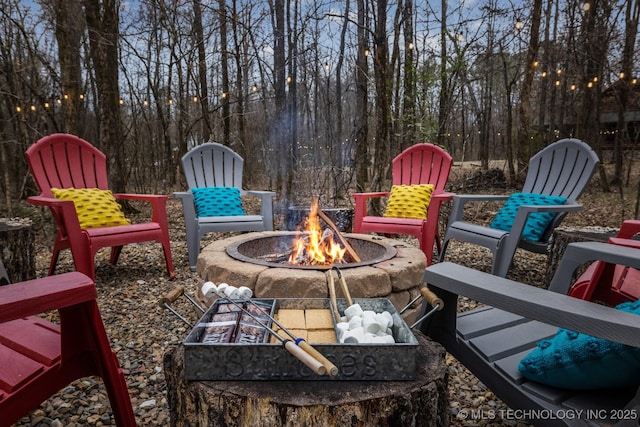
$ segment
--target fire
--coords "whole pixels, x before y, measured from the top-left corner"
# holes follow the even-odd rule
[[[291,254],[288,261],[292,264],[299,265],[329,265],[344,262],[344,254],[347,251],[334,241],[332,230],[326,230],[323,232],[318,215],[318,202],[316,199],[312,204],[309,216],[306,221],[305,233],[298,237],[294,242]]]

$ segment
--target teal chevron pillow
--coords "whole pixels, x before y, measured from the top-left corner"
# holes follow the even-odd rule
[[[570,389],[583,389],[587,390],[608,388],[637,387],[640,383],[640,348],[630,346],[560,328],[553,338],[539,342],[537,348],[520,361],[518,368],[524,377],[530,380],[556,387]],[[619,310],[640,315],[640,300],[633,302],[625,302],[615,307]]]
[[[198,217],[229,216],[237,216],[246,215],[242,205],[241,197],[239,189],[232,187],[203,187],[201,188],[192,188],[191,191],[194,196],[194,201]]]
[[[561,205],[566,203],[567,198],[560,196],[555,196],[532,193],[514,193],[507,200],[489,225],[489,227],[505,231],[510,231],[517,215],[518,209],[521,205]],[[546,212],[534,212],[529,215],[521,237],[529,241],[536,242],[540,240],[547,227],[558,213]]]

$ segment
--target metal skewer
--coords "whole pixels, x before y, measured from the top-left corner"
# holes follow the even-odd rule
[[[315,373],[319,375],[326,375],[328,371],[323,364],[304,349],[304,347],[300,344],[305,342],[297,339],[295,343],[288,338],[284,338],[274,330],[266,325],[252,313],[244,308],[242,305],[231,299],[224,293],[215,289],[214,292],[220,298],[228,301],[240,309],[242,312],[247,314],[251,317],[262,327],[270,333],[277,339],[283,343],[283,347],[291,354],[307,366]],[[274,318],[269,315],[267,316],[274,322]],[[213,295],[205,295],[209,297]]]
[[[175,286],[166,294],[160,298],[159,303],[160,306],[169,310],[180,319],[192,328],[195,326],[192,324],[172,307],[171,307],[170,303],[175,302],[180,296],[184,294],[184,286]]]
[[[433,314],[434,312],[442,310],[444,307],[444,302],[434,293],[425,286],[420,290],[420,294],[416,297],[400,311],[400,315],[404,312],[419,299],[422,298],[433,308],[429,311],[410,326],[411,330]]]
[[[331,376],[336,376],[339,372],[338,368],[323,355],[302,338],[297,337],[277,320],[268,313],[261,307],[249,299],[245,300],[257,308],[261,312],[270,318],[273,323],[274,323],[290,337],[294,340],[296,345],[297,345],[316,359],[325,367],[327,373]]]

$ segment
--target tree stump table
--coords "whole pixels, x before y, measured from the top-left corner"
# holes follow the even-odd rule
[[[575,242],[593,241],[596,242],[607,242],[608,239],[616,235],[618,229],[599,227],[591,227],[577,230],[572,230],[556,229],[553,234],[549,251],[544,282],[545,289],[549,287],[561,259],[568,244]],[[587,266],[579,267],[574,274],[574,279],[584,272]]]
[[[420,344],[416,353],[418,369],[415,380],[405,381],[190,381],[184,379],[184,353],[182,345],[167,352],[164,358],[164,369],[167,385],[168,399],[172,426],[323,426],[438,426],[449,425],[448,412],[448,375],[444,348],[415,330],[415,334]]]
[[[0,218],[0,257],[10,279],[13,282],[23,281],[35,278],[35,233],[31,222],[27,220],[17,219]]]

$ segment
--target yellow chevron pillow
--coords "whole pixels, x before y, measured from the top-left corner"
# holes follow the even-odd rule
[[[384,217],[407,218],[426,219],[427,212],[433,190],[435,185],[429,184],[419,184],[417,185],[393,185],[391,189],[390,195]]]
[[[110,190],[103,190],[95,188],[84,188],[80,189],[70,188],[62,189],[52,188],[51,191],[56,199],[67,200],[73,200],[80,224],[81,229],[94,228],[122,225],[127,225],[131,223],[124,215],[119,205]]]

